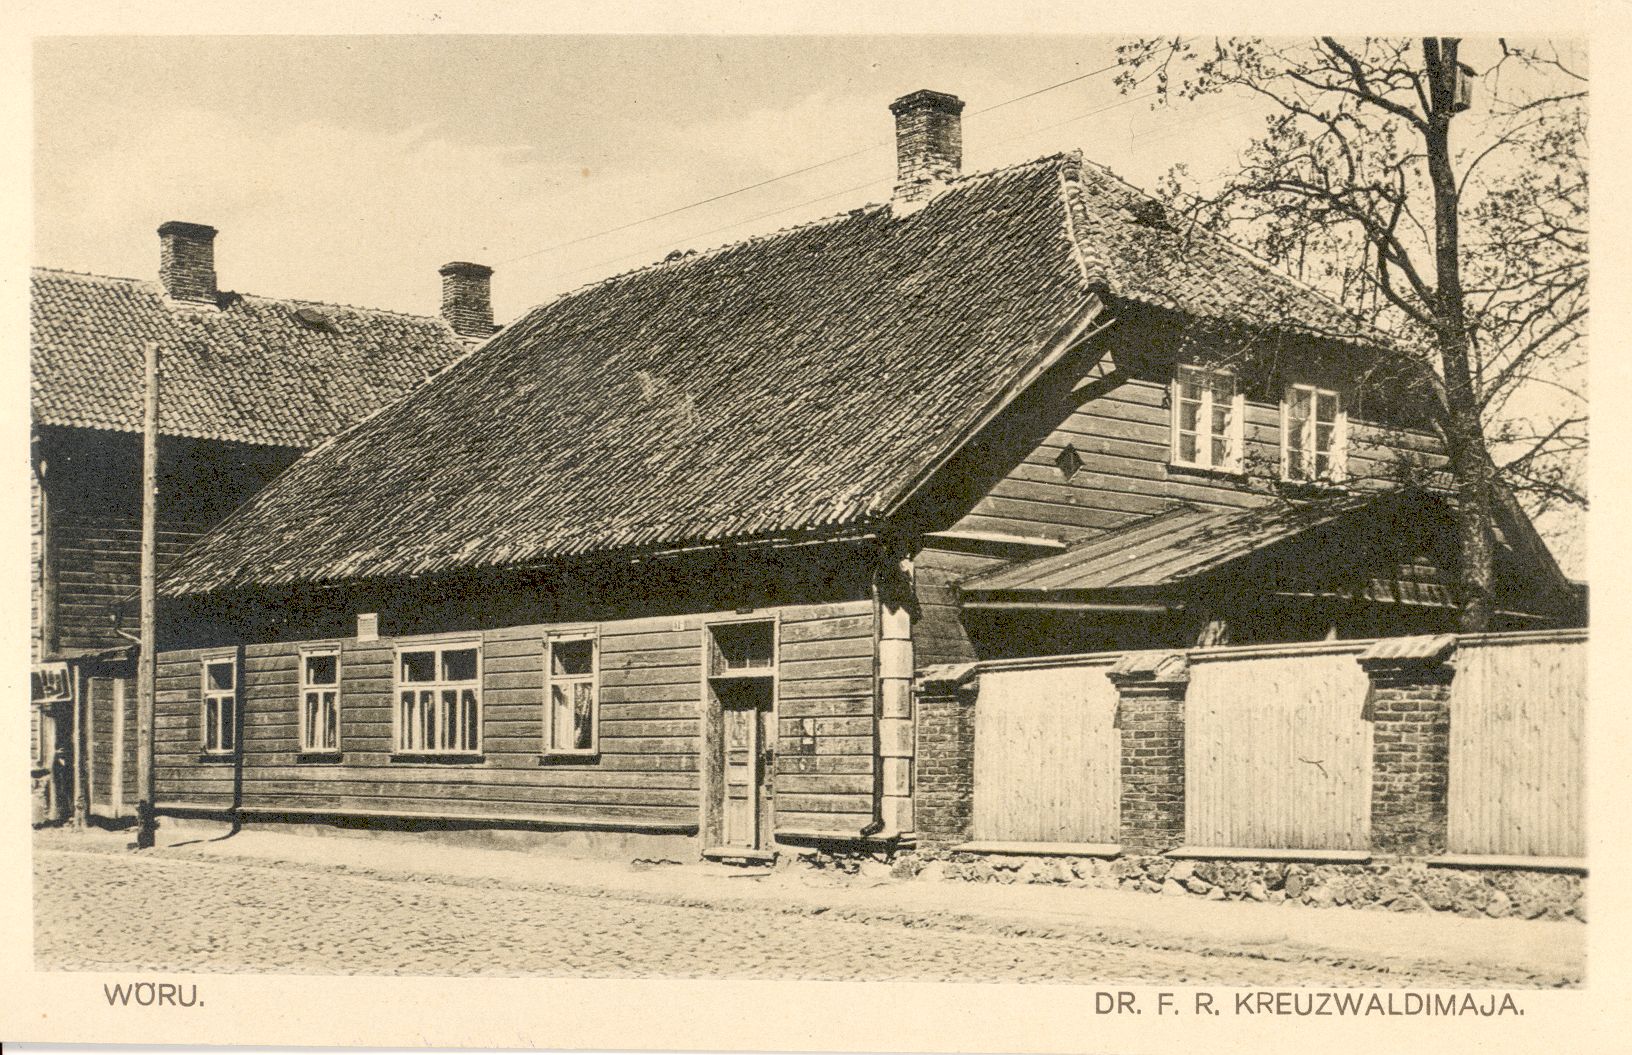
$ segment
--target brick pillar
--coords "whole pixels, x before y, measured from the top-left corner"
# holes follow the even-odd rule
[[[978,668],[973,664],[933,667],[921,672],[916,683],[917,751],[915,762],[915,826],[919,842],[924,845],[949,845],[967,841],[971,831],[976,700],[979,692]]]
[[[1371,798],[1371,847],[1386,854],[1425,856],[1444,852],[1446,847],[1450,717],[1449,700],[1454,668],[1451,663],[1458,639],[1451,635],[1380,640],[1357,659],[1371,681],[1366,709],[1373,724],[1373,748]]]
[[[1185,831],[1185,702],[1188,679],[1187,658],[1180,652],[1141,652],[1128,654],[1107,673],[1119,694],[1117,722],[1121,738],[1121,798],[1120,839],[1124,853],[1161,852],[1183,844]]]

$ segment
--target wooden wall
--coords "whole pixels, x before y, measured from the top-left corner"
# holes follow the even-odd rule
[[[1347,644],[1193,652],[1186,707],[1185,754],[1186,843],[1190,846],[1362,850],[1369,847],[1372,727],[1363,717],[1369,682],[1355,658],[1362,646]]]
[[[1465,638],[1457,651],[1451,693],[1447,846],[1452,853],[1585,857],[1584,795],[1586,786],[1583,766],[1586,701],[1586,645],[1584,632],[1567,631],[1516,636]]]
[[[1150,380],[1129,379],[1074,409],[995,484],[955,526],[960,529],[1067,540],[1083,538],[1127,524],[1184,502],[1207,508],[1244,508],[1264,501],[1242,477],[1188,470],[1170,465],[1170,416],[1167,386]],[[1440,464],[1436,441],[1424,434],[1378,428],[1350,420],[1349,472],[1374,487],[1391,479],[1397,451]],[[1279,405],[1246,402],[1246,469],[1261,484],[1266,474],[1279,471]],[[1055,462],[1068,444],[1082,457],[1083,466],[1067,480]]]
[[[114,513],[100,514],[64,512],[53,514],[51,532],[56,584],[57,647],[63,649],[105,648],[130,643],[115,633],[110,616],[117,605],[131,597],[139,588],[141,526],[139,517]],[[204,531],[201,525],[171,522],[161,524],[159,536],[159,565],[161,571]],[[123,620],[124,629],[134,633],[139,618],[133,604]]]
[[[242,761],[200,761],[200,651],[174,651],[160,655],[157,761],[160,806],[221,808],[237,804],[264,810],[504,819],[586,826],[609,825],[682,831],[699,823],[704,626],[710,619],[744,617],[719,612],[600,621],[600,755],[592,759],[542,759],[544,623],[478,630],[483,649],[482,758],[471,762],[409,762],[391,758],[394,647],[413,639],[342,640],[341,762],[313,763],[297,761],[297,641],[249,644],[241,650]],[[874,630],[870,600],[780,607],[774,610],[780,624],[776,825],[779,830],[858,830],[872,817],[875,746],[872,729]],[[800,754],[806,721],[815,734],[812,752]]]

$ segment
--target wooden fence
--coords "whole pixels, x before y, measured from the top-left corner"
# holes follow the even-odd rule
[[[1172,735],[1184,790],[1172,831],[1191,849],[1372,851],[1374,807],[1396,827],[1401,816],[1450,854],[1575,859],[1585,855],[1583,812],[1586,631],[1462,636],[1450,658],[1454,671],[1448,695],[1431,659],[1422,667],[1422,707],[1447,707],[1450,722],[1392,712],[1388,731],[1377,732],[1369,706],[1374,689],[1359,658],[1378,642],[1350,641],[1192,650],[1188,655],[1188,680],[1173,683],[1183,711],[1171,734],[1124,730],[1115,722],[1119,707],[1128,706],[1108,676],[1120,656],[1103,654],[981,664],[974,734],[969,835],[975,842],[1118,843],[1129,835],[1120,828],[1124,792],[1148,807],[1135,783],[1123,787],[1122,751],[1144,752],[1156,744],[1128,737]],[[1397,792],[1402,779],[1417,797],[1402,805]],[[1401,742],[1421,756],[1400,761]],[[1374,742],[1391,748],[1382,761],[1374,753]],[[1373,804],[1374,785],[1391,790]]]
[[[1470,636],[1458,648],[1451,700],[1447,842],[1451,853],[1575,857],[1585,854],[1583,745],[1586,687],[1585,633]]]
[[[1362,716],[1369,683],[1355,658],[1364,646],[1342,645],[1267,651],[1252,649],[1207,650],[1193,654],[1186,708],[1185,752],[1186,842],[1191,846],[1355,850],[1369,845],[1371,726]]]
[[[1119,694],[1105,676],[1116,656],[1078,665],[998,670],[983,676],[975,734],[972,836],[980,842],[1115,843],[1118,837],[1120,790],[1120,741],[1113,723]]]

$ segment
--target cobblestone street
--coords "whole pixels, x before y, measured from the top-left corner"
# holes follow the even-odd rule
[[[1279,958],[1262,948],[1173,949],[1094,939],[1068,927],[1007,928],[952,914],[830,911],[821,904],[732,900],[744,883],[722,877],[718,900],[668,896],[636,889],[520,887],[479,877],[360,875],[316,865],[206,858],[181,849],[135,854],[36,846],[36,958],[41,969],[394,974],[456,974],[1095,982],[1175,984],[1370,986],[1469,986],[1489,976],[1447,965],[1403,971],[1398,964]]]

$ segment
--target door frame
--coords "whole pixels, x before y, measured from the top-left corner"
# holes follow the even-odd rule
[[[711,666],[714,628],[733,624],[770,623],[772,654],[770,667],[765,677],[770,683],[768,723],[770,732],[772,764],[761,776],[762,786],[768,785],[771,794],[756,827],[766,845],[757,848],[761,852],[773,851],[775,839],[775,755],[779,739],[781,614],[779,610],[740,613],[703,619],[700,624],[700,686],[701,730],[699,828],[700,848],[705,851],[723,846],[724,820],[724,708],[716,691]]]

